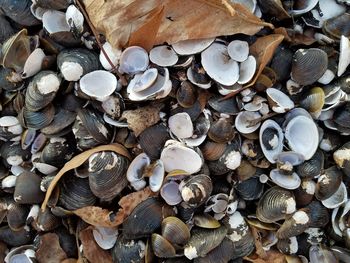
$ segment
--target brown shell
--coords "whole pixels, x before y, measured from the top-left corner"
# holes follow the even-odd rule
[[[343,34],[346,38],[350,36],[350,15],[349,13],[345,13],[341,15],[330,19],[324,22],[322,30],[325,33],[334,39],[339,40]]]

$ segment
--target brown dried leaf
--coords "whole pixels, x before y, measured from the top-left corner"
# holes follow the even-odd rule
[[[59,263],[63,260],[67,258],[67,256],[63,249],[61,248],[57,234],[53,233],[48,233],[41,236],[40,243],[38,248],[35,254],[37,259],[39,263],[41,262],[44,263]]]
[[[6,244],[2,242],[0,242],[0,262],[4,262],[4,260],[8,252],[8,249]]]
[[[171,44],[182,40],[215,37],[221,35],[230,35],[238,33],[253,35],[265,26],[274,27],[270,24],[262,21],[247,10],[246,8],[239,4],[233,4],[226,0],[193,0],[189,1],[185,0],[145,0],[141,1],[133,0],[114,1],[96,0],[84,0],[85,7],[90,19],[97,30],[105,35],[110,43],[115,47],[121,48],[131,44],[138,43],[142,46],[146,47],[167,42]],[[157,13],[162,5],[164,8],[164,15],[157,17]],[[146,39],[150,37],[144,44],[134,39]],[[152,36],[144,35],[145,32],[151,32]],[[152,35],[157,31],[156,38]]]
[[[259,232],[258,229],[252,226],[251,227],[251,228],[254,239],[255,246],[256,250],[256,254],[259,255],[260,258],[266,259],[267,253],[266,255],[266,251],[263,248],[261,240],[261,237]]]
[[[291,43],[293,45],[301,45],[299,44],[306,45],[311,45],[317,41],[312,37],[308,36],[304,34],[294,33],[293,30],[289,30],[283,27],[279,27],[279,28],[274,29],[274,33],[283,35],[284,36],[284,40]]]
[[[111,255],[108,251],[104,250],[100,247],[98,245],[95,241],[93,235],[92,230],[91,228],[87,228],[79,232],[79,237],[81,241],[83,248],[83,254],[91,263],[95,262],[104,263],[112,263],[112,259]]]
[[[60,263],[77,263],[78,261],[78,260],[73,258],[69,258],[64,260]]]
[[[98,146],[92,149],[83,152],[75,156],[69,161],[65,164],[63,168],[57,173],[55,177],[50,184],[46,193],[45,198],[42,204],[41,209],[45,211],[47,203],[48,202],[51,195],[56,185],[63,175],[67,172],[81,165],[94,153],[102,151],[113,151],[126,157],[130,159],[131,159],[131,157],[129,153],[125,147],[119,144],[115,143],[111,144]]]
[[[154,193],[148,187],[144,189],[137,192],[130,193],[129,195],[122,197],[118,204],[122,207],[115,213],[106,209],[103,209],[99,207],[93,206],[87,206],[73,211],[73,213],[89,224],[95,226],[110,227],[114,227],[119,225],[123,223],[124,219],[130,214],[137,205],[146,199]]]
[[[157,105],[155,106],[147,106],[139,108],[135,110],[130,110],[124,111],[121,117],[122,119],[126,119],[130,129],[134,131],[136,137],[140,135],[145,129],[157,123],[160,119],[159,113],[162,106],[161,105]]]
[[[267,253],[266,259],[264,259],[260,258],[257,254],[254,254],[248,257],[244,257],[244,259],[250,262],[255,263],[287,263],[286,258],[285,260],[285,255],[276,250],[270,249],[270,250],[265,252]]]

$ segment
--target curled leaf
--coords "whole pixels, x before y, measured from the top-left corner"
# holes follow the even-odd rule
[[[137,192],[130,193],[129,195],[122,197],[118,204],[122,207],[115,213],[106,209],[100,207],[92,206],[87,206],[73,211],[74,214],[78,216],[83,220],[91,225],[95,226],[108,227],[114,227],[119,225],[123,223],[124,219],[129,215],[138,204],[145,200],[154,193],[148,187],[144,189]]]
[[[39,246],[35,254],[37,259],[39,263],[59,263],[63,261],[63,260],[67,258],[67,256],[63,249],[61,248],[57,234],[53,233],[48,233],[41,236]]]
[[[79,236],[80,239],[83,247],[83,255],[91,262],[108,263],[112,263],[112,259],[111,254],[107,251],[99,247],[95,240],[93,236],[92,229],[88,227],[89,228],[83,229],[85,230],[80,231]]]
[[[251,13],[243,6],[239,4],[234,4],[227,0],[193,0],[189,1],[183,0],[145,0],[141,1],[133,0],[116,1],[94,0],[84,0],[85,7],[91,21],[98,31],[104,34],[112,45],[117,48],[122,48],[128,45],[137,43],[146,48],[158,44],[166,42],[170,44],[183,40],[190,39],[196,39],[214,37],[222,35],[230,35],[240,33],[251,35],[255,34],[265,26],[274,27],[270,24],[262,21]],[[141,40],[147,39],[145,45]],[[149,40],[149,35],[145,35],[145,33],[151,33]],[[161,14],[159,10],[164,9]]]
[[[75,156],[63,166],[63,168],[57,173],[55,177],[50,184],[47,190],[44,200],[40,209],[45,210],[48,201],[56,185],[65,173],[81,165],[94,153],[102,151],[113,151],[130,159],[131,159],[131,157],[129,153],[125,147],[119,144],[115,143],[112,144],[99,146],[83,152]]]

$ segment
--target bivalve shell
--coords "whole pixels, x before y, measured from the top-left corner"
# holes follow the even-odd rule
[[[204,203],[209,197],[211,193],[213,188],[211,178],[208,176],[203,174],[199,174],[199,175],[192,176],[190,177],[186,180],[181,182],[180,187],[180,189],[181,195],[185,203],[192,207],[197,207]]]

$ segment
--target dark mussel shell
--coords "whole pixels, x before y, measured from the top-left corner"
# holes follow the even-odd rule
[[[0,7],[3,13],[8,17],[17,23],[24,26],[32,26],[40,24],[40,21],[35,18],[31,12],[30,7],[33,1],[29,0],[4,0],[0,2]]]
[[[324,32],[332,38],[338,40],[340,39],[343,34],[346,38],[350,36],[350,15],[349,13],[345,13],[341,15],[330,19],[325,21],[322,28]]]

